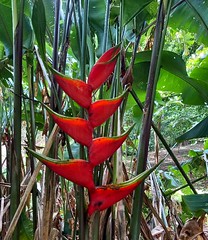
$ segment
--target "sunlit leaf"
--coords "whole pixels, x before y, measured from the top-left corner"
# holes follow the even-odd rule
[[[192,0],[188,0],[183,2],[178,6],[174,10],[171,14],[169,23],[171,27],[175,28],[176,29],[182,29],[196,34],[197,39],[202,42],[206,44],[208,44],[208,16],[207,14],[208,2],[207,0],[201,1]],[[179,2],[175,0],[174,3]]]
[[[178,93],[182,93],[182,96],[184,103],[191,104],[195,103],[196,104],[203,104],[208,101],[208,83],[199,79],[196,79],[188,76],[186,69],[185,63],[180,56],[173,52],[163,51],[161,59],[161,69],[159,79],[157,85],[157,91],[168,91]],[[138,83],[138,87],[144,89],[146,83],[147,83],[149,63],[151,58],[151,51],[145,51],[137,54],[134,69],[134,74],[135,82],[133,86]],[[137,73],[140,72],[141,76]]]

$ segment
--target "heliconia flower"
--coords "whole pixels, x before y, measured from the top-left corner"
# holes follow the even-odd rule
[[[115,112],[121,103],[124,97],[125,93],[120,96],[116,98],[112,99],[104,100],[99,100],[95,102],[92,104],[91,105],[88,111],[89,117],[89,121],[92,127],[94,128],[101,125],[103,123]]]
[[[119,54],[120,50],[120,45],[118,45],[114,47],[105,52],[99,59],[92,68],[89,75],[88,79],[88,83],[92,88],[94,90],[98,88],[104,83],[114,70],[116,64],[117,58]]]
[[[91,104],[92,98],[92,89],[90,85],[85,83],[85,82],[78,79],[73,79],[66,76],[51,68],[50,68],[56,81],[60,86],[65,93],[75,101],[82,107],[84,108],[88,108]]]
[[[93,169],[90,163],[84,160],[80,159],[67,160],[61,161],[57,159],[54,159],[47,157],[32,150],[27,148],[28,152],[29,152],[36,158],[57,174],[77,184],[87,188],[91,191],[94,191],[95,187],[93,179]]]
[[[96,211],[101,211],[108,208],[119,201],[124,198],[134,190],[135,190],[138,185],[147,177],[151,174],[151,173],[161,162],[160,163],[156,165],[152,168],[147,170],[133,178],[125,182],[117,184],[113,184],[102,186],[96,187],[94,191],[90,191],[90,202],[88,208],[88,212],[89,216],[93,214]]]
[[[130,129],[120,136],[112,137],[102,137],[93,139],[92,143],[89,149],[89,160],[92,165],[95,166],[103,162],[113,155],[113,154],[122,144],[125,141],[133,127],[133,125]]]
[[[88,147],[91,145],[92,141],[92,129],[88,121],[82,118],[74,117],[67,117],[63,115],[61,115],[55,112],[45,105],[44,106],[57,124],[64,132],[70,136],[76,141],[79,143]]]

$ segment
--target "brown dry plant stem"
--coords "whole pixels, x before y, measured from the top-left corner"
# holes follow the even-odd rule
[[[40,162],[39,161],[31,177],[23,196],[17,209],[11,222],[5,237],[4,240],[10,240],[13,233],[16,227],[17,223],[24,208],[27,200],[36,181],[38,174],[42,167],[42,163]],[[58,126],[55,124],[53,129],[51,133],[44,149],[43,152],[44,155],[47,155],[52,145],[57,134],[59,130]]]

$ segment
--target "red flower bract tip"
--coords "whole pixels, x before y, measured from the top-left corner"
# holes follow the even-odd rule
[[[126,139],[133,128],[133,125],[129,130],[120,136],[112,137],[102,137],[93,139],[92,143],[89,149],[89,155],[90,163],[95,166],[101,163],[111,156],[112,156],[115,151],[119,148]]]
[[[95,64],[92,68],[89,75],[88,79],[88,83],[92,88],[94,90],[98,88],[104,83],[114,70],[116,64],[117,58],[119,54],[120,50],[120,45],[118,45],[114,47],[105,52]]]
[[[89,121],[92,127],[94,128],[101,125],[103,123],[113,114],[114,114],[117,109],[121,103],[124,97],[125,93],[120,96],[116,98],[112,99],[104,100],[99,100],[93,103],[90,107],[88,111],[89,115]]]
[[[80,159],[76,159],[61,161],[57,159],[53,159],[45,156],[34,151],[30,149],[27,149],[32,155],[44,164],[53,171],[63,177],[77,184],[87,188],[91,191],[94,191],[95,187],[93,179],[93,169],[90,163],[84,160]]]
[[[70,136],[76,141],[79,143],[88,147],[91,145],[92,141],[92,129],[89,123],[90,122],[86,120],[81,118],[75,118],[66,117],[62,115],[58,114],[53,111],[48,107],[44,105],[44,106],[57,124],[64,132]]]
[[[162,161],[150,169],[147,170],[133,178],[125,182],[117,184],[113,184],[104,186],[96,187],[95,190],[90,192],[90,202],[88,208],[88,214],[91,215],[96,211],[101,211],[105,209],[106,209],[119,201],[124,198],[134,190],[135,190],[138,185],[155,170]]]
[[[60,86],[65,93],[80,105],[80,106],[84,108],[88,108],[91,104],[92,96],[91,98],[92,93],[92,89],[91,86],[82,81],[78,79],[73,79],[61,74],[55,70],[51,68],[50,68],[56,81]]]

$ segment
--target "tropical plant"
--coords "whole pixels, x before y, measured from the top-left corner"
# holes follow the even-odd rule
[[[174,118],[178,104],[183,107],[189,106],[191,112],[198,104],[202,110],[197,119],[198,124],[189,131],[191,119],[190,115],[179,131],[176,141],[180,142],[186,140],[207,137],[207,106],[208,94],[207,71],[207,34],[208,22],[207,13],[208,1],[180,0],[125,0],[121,1],[75,0],[52,1],[46,0],[29,1],[25,0],[0,0],[0,102],[0,118],[1,122],[0,139],[6,150],[6,156],[0,154],[1,201],[0,230],[3,239],[53,239],[57,238],[77,239],[140,239],[153,239],[153,228],[160,224],[168,240],[175,234],[171,230],[181,224],[171,211],[172,210],[165,200],[170,200],[158,174],[152,173],[145,185],[142,181],[154,170],[156,166],[147,171],[151,131],[155,132],[163,147],[167,150],[177,168],[170,168],[168,173],[160,169],[165,176],[177,183],[173,192],[188,186],[190,196],[184,196],[184,201],[194,214],[203,214],[208,210],[204,206],[207,195],[202,195],[200,204],[194,207],[191,201],[197,193],[187,170],[188,165],[182,166],[170,148],[177,134],[169,135],[170,130],[175,124],[183,122]],[[171,96],[180,100],[169,109]],[[122,143],[124,148],[133,148],[125,156],[122,152]],[[40,147],[37,141],[40,137],[44,143]],[[194,173],[198,176],[198,169],[194,167]],[[172,223],[167,221],[169,216],[173,219]],[[136,122],[134,129],[129,126]],[[161,130],[157,127],[161,120]],[[198,51],[204,51],[201,56]],[[86,209],[89,204],[88,215]],[[151,187],[147,189],[149,182]]]

